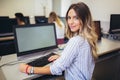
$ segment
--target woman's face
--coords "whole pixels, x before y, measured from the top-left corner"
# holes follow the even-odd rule
[[[67,20],[68,25],[71,31],[74,32],[78,32],[80,30],[81,24],[80,18],[78,17],[74,10],[75,9],[70,9],[68,13]]]

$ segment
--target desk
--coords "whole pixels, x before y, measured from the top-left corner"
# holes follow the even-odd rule
[[[104,38],[102,38],[100,42],[98,42],[98,56],[100,56],[114,51],[119,50],[120,50],[120,41],[115,40],[117,41],[113,40],[111,40]]]
[[[12,36],[8,36],[10,37],[1,37],[0,40],[1,41],[13,40],[15,38]]]
[[[21,73],[18,68],[19,64],[14,64],[16,65],[12,65],[6,66],[8,65],[1,67],[2,72],[4,75],[6,79],[7,80],[29,80],[33,78],[35,78],[40,76],[42,75],[28,75],[24,73]],[[102,38],[100,42],[98,44],[98,55],[100,56],[108,53],[116,50],[120,50],[120,41],[114,41],[103,38]],[[17,59],[16,54],[11,54],[13,55],[9,55],[2,57],[2,58],[0,62],[0,66],[1,65],[5,63],[8,63],[14,61],[18,60]]]

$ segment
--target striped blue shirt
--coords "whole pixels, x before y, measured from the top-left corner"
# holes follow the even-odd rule
[[[93,71],[94,69],[95,63],[91,53],[91,49],[89,44],[87,40],[86,40],[82,37],[78,36],[74,36],[76,37],[71,38],[68,42],[65,48],[61,54],[61,57],[60,57],[55,61],[54,62],[50,67],[51,73],[54,75],[61,75],[63,70],[64,72],[65,70],[65,80],[91,80]]]

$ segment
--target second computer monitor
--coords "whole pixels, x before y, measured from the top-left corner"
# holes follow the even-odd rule
[[[47,18],[44,16],[35,16],[35,23],[37,24],[48,23],[48,18]]]
[[[110,28],[109,32],[112,33],[118,33],[116,32],[120,33],[120,14],[111,14],[110,19]]]

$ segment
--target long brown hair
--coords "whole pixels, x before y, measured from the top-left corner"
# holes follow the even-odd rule
[[[49,23],[53,23],[55,20],[57,24],[61,27],[62,27],[62,25],[59,18],[55,12],[51,12],[49,15],[48,21]]]
[[[66,22],[68,19],[67,20],[68,14],[68,13],[72,8],[74,10],[79,18],[80,21],[82,25],[82,29],[80,31],[79,29],[78,35],[82,36],[83,37],[88,40],[89,43],[91,47],[92,51],[92,54],[96,60],[97,56],[98,58],[97,53],[97,46],[96,45],[98,37],[95,31],[95,28],[93,24],[92,17],[90,11],[88,7],[85,3],[81,2],[75,4],[73,4],[70,6],[66,14]],[[69,38],[73,37],[74,33],[72,32],[71,31],[69,27],[67,27],[67,33],[66,34],[68,38]]]

